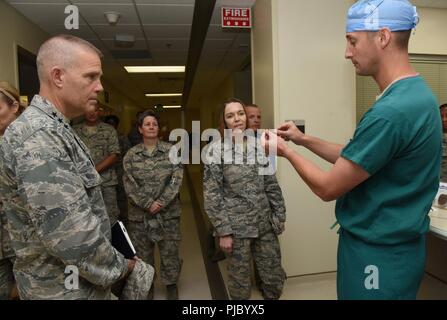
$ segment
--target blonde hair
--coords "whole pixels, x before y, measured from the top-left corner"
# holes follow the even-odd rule
[[[18,110],[17,115],[21,114],[25,108],[20,103],[20,95],[18,90],[8,82],[4,81],[0,81],[0,97],[2,97],[5,102],[10,106],[11,106],[16,102],[17,102],[19,106]]]

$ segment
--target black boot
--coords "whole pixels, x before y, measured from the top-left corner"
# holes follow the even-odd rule
[[[167,285],[167,300],[178,300],[178,289],[176,284],[170,284],[172,285]]]

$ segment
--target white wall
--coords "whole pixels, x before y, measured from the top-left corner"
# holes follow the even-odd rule
[[[348,8],[352,4],[352,0],[321,0],[307,1],[285,0],[258,0],[254,8],[253,49],[252,53],[254,93],[254,100],[262,106],[272,101],[272,125],[278,125],[287,119],[306,119],[306,133],[335,142],[346,143],[351,137],[355,128],[355,72],[350,62],[344,59],[345,43],[345,21]],[[336,247],[338,238],[336,232],[329,229],[335,220],[334,211],[334,203],[324,203],[315,196],[286,161],[280,160],[278,175],[287,205],[287,216],[286,231],[281,239],[284,266],[288,276],[292,276],[332,271],[336,270]],[[330,165],[300,147],[295,149],[324,169],[328,169]]]

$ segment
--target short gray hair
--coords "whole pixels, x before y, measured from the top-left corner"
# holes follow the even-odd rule
[[[76,61],[75,57],[73,54],[75,50],[80,49],[88,50],[97,54],[101,59],[103,55],[99,49],[89,42],[75,36],[62,34],[55,36],[49,39],[42,44],[38,52],[36,61],[39,80],[41,82],[46,79],[46,73],[49,68],[56,65],[67,67],[67,68],[73,65]]]

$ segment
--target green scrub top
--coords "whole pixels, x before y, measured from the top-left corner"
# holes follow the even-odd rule
[[[429,229],[430,221],[428,215],[433,200],[438,190],[442,149],[442,125],[437,100],[428,86],[420,76],[398,80],[390,86],[363,117],[356,130],[353,138],[342,151],[341,156],[359,165],[371,175],[368,179],[338,199],[336,205],[336,216],[341,228],[338,257],[339,279],[339,297],[350,299],[372,298],[380,296],[365,288],[363,281],[353,283],[339,278],[348,277],[366,279],[365,268],[370,265],[382,266],[382,275],[393,274],[393,268],[401,268],[393,263],[401,263],[408,264],[408,274],[400,276],[401,281],[382,281],[382,286],[379,290],[384,298],[398,298],[413,297],[417,294],[401,288],[418,288],[423,271],[420,266],[425,260],[425,246],[420,243],[426,240],[421,238]],[[350,274],[347,269],[356,270],[362,274]],[[393,258],[393,252],[396,250],[403,253]],[[405,248],[399,251],[400,245]],[[402,290],[407,292],[402,296]]]

